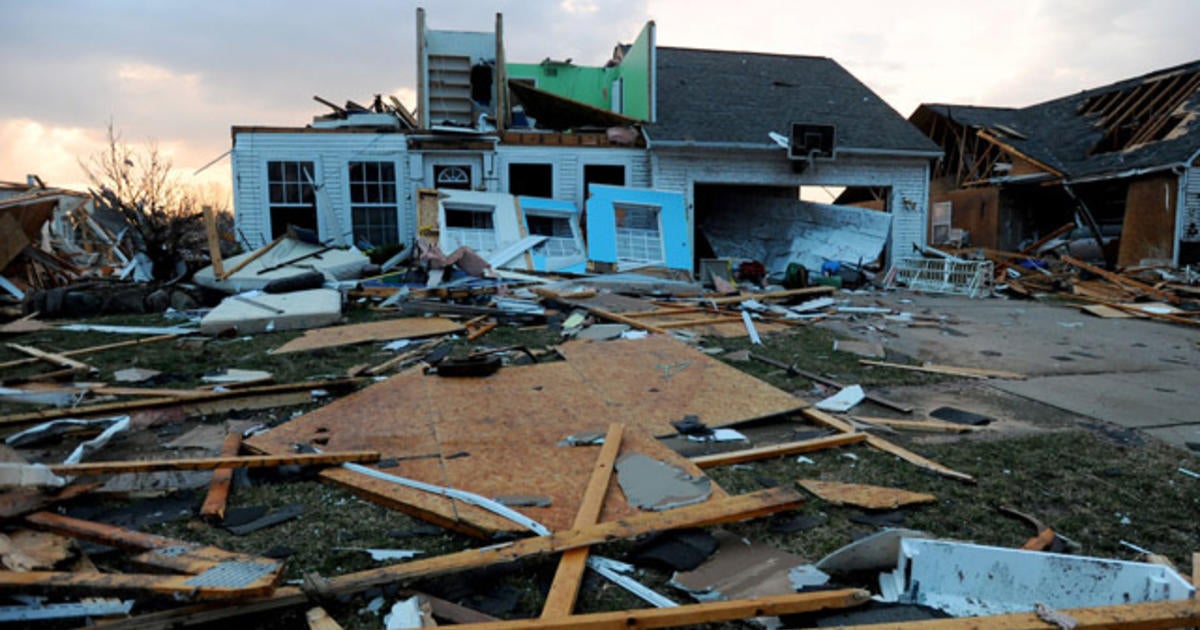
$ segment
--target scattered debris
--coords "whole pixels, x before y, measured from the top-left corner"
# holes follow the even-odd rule
[[[909,505],[931,503],[937,501],[934,495],[893,488],[807,479],[801,479],[797,483],[806,490],[833,505],[848,505],[873,510],[890,510]]]

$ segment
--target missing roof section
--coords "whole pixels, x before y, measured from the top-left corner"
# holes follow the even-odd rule
[[[1187,117],[1183,108],[1200,87],[1200,69],[1152,76],[1133,86],[1093,96],[1084,101],[1078,110],[1081,115],[1096,117],[1096,125],[1104,129],[1104,135],[1093,147],[1090,154],[1114,152],[1167,138]]]

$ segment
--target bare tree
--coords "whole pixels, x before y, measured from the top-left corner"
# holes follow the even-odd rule
[[[120,215],[130,227],[130,237],[135,249],[144,253],[153,262],[153,278],[164,281],[175,279],[187,271],[189,262],[195,262],[207,248],[204,222],[201,206],[207,203],[202,191],[192,190],[179,182],[173,173],[171,160],[160,153],[156,144],[152,144],[146,149],[139,151],[124,141],[111,122],[107,128],[107,148],[79,162],[89,181],[91,194],[98,209],[107,209]],[[217,209],[227,212],[227,204]]]

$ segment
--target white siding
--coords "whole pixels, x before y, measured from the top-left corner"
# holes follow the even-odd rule
[[[340,133],[299,132],[245,132],[236,135],[231,157],[233,177],[235,220],[237,228],[248,241],[248,247],[258,247],[270,241],[270,222],[266,183],[266,162],[271,161],[313,161],[316,169],[319,231],[323,239],[331,239],[340,234],[348,235],[352,226],[349,208],[348,177],[348,163],[352,161],[391,161],[395,163],[397,184],[399,227],[402,238],[415,229],[415,204],[410,187],[405,184],[409,180],[406,137],[402,134]]]
[[[554,198],[575,203],[577,207],[582,208],[587,195],[583,188],[583,166],[589,164],[622,165],[626,166],[626,185],[633,187],[649,187],[648,168],[648,158],[645,150],[603,148],[572,146],[500,146],[498,150],[497,170],[500,184],[498,190],[505,191],[509,190],[508,175],[508,163],[548,163],[553,165],[554,189]]]
[[[663,190],[678,190],[684,193],[690,222],[694,222],[693,186],[697,183],[714,184],[781,186],[854,186],[887,187],[891,189],[888,211],[894,216],[889,254],[892,259],[909,251],[912,243],[925,244],[929,186],[929,161],[922,158],[877,158],[853,156],[842,156],[830,161],[819,161],[803,173],[795,173],[782,151],[702,151],[698,149],[657,148],[652,160],[654,167],[651,187]]]

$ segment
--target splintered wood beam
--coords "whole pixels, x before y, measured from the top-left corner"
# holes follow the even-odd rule
[[[382,456],[378,451],[349,451],[344,452],[313,453],[281,455],[263,455],[163,460],[141,460],[52,465],[48,466],[55,474],[69,476],[192,470],[215,470],[222,469],[275,467],[289,465],[335,465],[348,462],[361,463],[378,462]]]
[[[47,352],[30,346],[12,343],[7,343],[8,347],[28,355],[36,359],[41,360],[59,367],[73,370],[77,372],[88,372],[93,370],[93,367],[85,363],[72,359],[61,354]]]
[[[202,210],[210,256],[215,277],[219,278],[224,276],[223,263],[220,248],[220,238],[218,233],[215,214],[211,205],[203,205]]]
[[[593,306],[584,304],[578,305],[599,317],[628,325],[634,328],[656,334],[667,335],[669,334],[666,329],[646,323],[634,318],[629,317]]]
[[[972,484],[976,483],[975,477],[951,469],[891,442],[877,436],[868,434],[865,442],[873,448],[889,453],[919,467],[924,468],[945,477]],[[857,431],[852,425],[829,413],[813,408],[805,408],[801,413],[807,418],[819,424],[833,428],[844,433],[852,433]]]
[[[214,471],[205,499],[199,511],[199,517],[211,521],[223,521],[228,497],[232,484],[233,474],[233,468],[225,468]],[[221,457],[236,457],[241,447],[242,435],[239,431],[231,430],[222,444]]]
[[[716,454],[694,457],[689,460],[702,469],[745,462],[816,451],[834,447],[860,443],[867,440],[867,434],[855,432],[848,432],[813,439]]]
[[[1120,629],[1127,630],[1155,630],[1197,626],[1200,622],[1200,599],[1184,600],[1115,605],[1087,608],[1060,609],[1056,611],[1074,622],[1070,627],[1076,630]],[[1059,626],[1041,619],[1035,612],[986,616],[885,623],[854,626],[854,630],[1048,630]]]
[[[60,352],[56,355],[66,357],[95,353],[111,349],[115,349],[151,343],[178,338],[178,334],[165,334],[155,336],[78,349]],[[41,360],[35,357],[25,358],[0,363],[0,369],[8,368],[31,364]]]
[[[708,501],[663,512],[641,514],[624,519],[540,537],[522,539],[509,543],[357,572],[309,583],[321,595],[334,596],[353,593],[386,584],[451,573],[618,540],[656,531],[705,526],[759,517],[799,507],[805,502],[797,491],[789,488],[773,488],[752,493]],[[235,617],[302,605],[309,600],[304,591],[295,587],[280,587],[269,597],[239,601],[237,606],[214,607],[182,614],[171,611],[153,613],[115,622],[105,627],[112,630],[183,628]]]
[[[1059,258],[1064,262],[1093,274],[1124,288],[1139,291],[1149,296],[1176,304],[1180,303],[1179,297],[1171,293],[1167,293],[1157,289],[1153,286],[1141,282],[1106,270],[1064,254]]]
[[[609,428],[594,467],[573,525],[576,529],[593,525],[598,521],[608,489],[615,460],[619,452],[624,428],[622,424],[612,423]],[[586,546],[565,551],[560,560],[550,589],[543,605],[541,619],[568,617],[573,611],[586,567],[589,550]]]
[[[789,594],[748,599],[683,605],[674,607],[627,610],[552,618],[510,620],[483,624],[464,624],[456,627],[466,630],[496,630],[547,629],[582,630],[624,630],[630,628],[666,628],[768,616],[775,616],[830,609],[843,609],[864,604],[869,600],[870,592],[860,589],[842,589],[836,590]]]
[[[259,386],[223,391],[206,391],[201,395],[185,399],[165,397],[82,406],[71,408],[44,410],[0,416],[0,427],[18,426],[62,418],[83,418],[182,405],[189,414],[212,413],[233,408],[252,409],[289,404],[297,404],[311,399],[310,391],[318,389],[342,389],[351,387],[358,383],[358,379],[344,378],[331,380]]]
[[[221,273],[215,273],[214,276],[218,281],[223,281],[235,273],[239,271],[271,250],[285,239],[288,235],[284,234],[276,238],[272,242],[248,256],[235,265],[231,268]]]
[[[567,550],[663,530],[705,526],[754,518],[798,507],[803,504],[803,496],[790,488],[773,488],[766,490],[724,498],[662,512],[640,514],[623,519],[556,533],[546,536],[522,539],[509,544],[465,551],[432,558],[383,567],[331,578],[327,582],[329,592],[339,594],[355,592],[392,582],[432,576],[550,553],[559,553]]]
[[[992,378],[998,378],[1018,380],[1026,380],[1026,376],[1018,373],[1000,370],[994,370],[956,366],[932,365],[911,365],[865,359],[860,359],[859,363],[868,366],[889,368],[962,377],[983,379]]]

